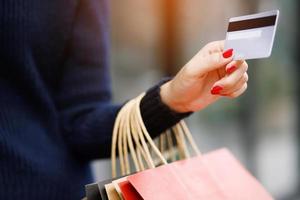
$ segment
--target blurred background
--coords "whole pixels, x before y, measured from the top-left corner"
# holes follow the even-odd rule
[[[271,58],[261,60],[249,61],[249,73],[250,77],[248,91],[240,98],[236,100],[224,99],[206,109],[191,116],[187,121],[201,150],[206,152],[223,147],[229,148],[240,161],[252,172],[275,198],[281,200],[295,200],[300,198],[300,127],[299,108],[300,82],[298,81],[300,53],[298,47],[300,36],[300,28],[298,20],[300,18],[299,1],[295,0],[226,0],[185,0],[145,0],[141,1],[131,0],[111,0],[111,71],[113,82],[114,101],[119,103],[136,96],[156,83],[164,76],[172,76],[195,54],[208,42],[225,38],[229,17],[237,16],[275,9],[279,9],[281,14],[273,51]],[[110,177],[110,164],[108,160],[101,160],[93,164],[96,180],[106,179]]]

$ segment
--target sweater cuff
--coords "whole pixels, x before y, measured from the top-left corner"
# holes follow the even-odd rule
[[[165,104],[162,101],[160,94],[160,86],[167,82],[171,80],[173,78],[165,78],[156,85],[148,90],[145,95],[142,99],[140,104],[141,114],[142,118],[147,129],[152,138],[156,137],[157,136],[161,133],[170,128],[176,124],[181,120],[186,117],[193,113],[192,112],[180,113],[174,111],[169,107]]]

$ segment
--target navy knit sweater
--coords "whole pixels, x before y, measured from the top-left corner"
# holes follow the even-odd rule
[[[109,156],[110,152],[111,136],[114,120],[121,105],[111,105],[110,82],[108,64],[108,35],[106,2],[101,0],[0,0],[0,152],[0,199],[10,200],[14,199],[31,200],[35,199],[48,200],[52,199],[69,200],[75,200],[83,196],[84,185],[92,181],[89,161]],[[142,116],[147,128],[153,137],[157,135],[163,130],[173,125],[186,115],[173,112],[161,102],[159,94],[159,85],[149,90],[143,99],[141,105]]]

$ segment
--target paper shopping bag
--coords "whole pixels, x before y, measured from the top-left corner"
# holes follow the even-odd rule
[[[272,198],[253,176],[248,172],[242,166],[227,149],[221,149],[202,156],[199,156],[165,165],[161,166],[157,168],[144,171],[128,177],[129,181],[141,196],[145,200],[155,199],[156,200],[179,200],[183,199],[192,200],[198,199],[221,200],[272,200]]]
[[[114,186],[111,182],[110,184],[106,184],[105,187],[107,195],[109,200],[121,200],[121,197],[120,199],[119,195]]]
[[[102,200],[99,189],[98,188],[98,184],[96,183],[91,183],[93,184],[89,184],[85,186],[86,198],[88,200]]]
[[[122,195],[125,200],[143,200],[143,199],[140,195],[128,180],[123,180],[125,181],[119,182],[119,187],[121,191]]]
[[[106,194],[108,199],[111,200],[130,200],[130,198],[132,198],[136,200],[141,196],[134,194],[134,190],[135,190],[131,184],[127,181],[127,176],[121,176],[123,177],[116,178],[109,180],[105,181],[107,184],[104,185]],[[123,182],[128,182],[129,184],[124,185],[126,184]],[[138,198],[133,198],[135,197],[132,195],[134,195]],[[100,189],[99,187],[100,191],[102,191],[101,187]],[[125,198],[126,197],[128,198]]]
[[[120,176],[122,177],[112,178],[114,179],[109,179],[102,181],[89,184],[85,185],[86,199],[87,200],[108,200],[108,197],[106,192],[105,185],[111,183],[116,180],[123,178],[125,176]],[[131,175],[134,174],[133,172]]]
[[[112,183],[121,200],[142,200],[142,198],[135,189],[130,183],[127,179],[127,177],[123,177],[112,181]]]

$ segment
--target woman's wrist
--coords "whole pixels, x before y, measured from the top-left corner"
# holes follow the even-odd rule
[[[170,107],[166,103],[162,101],[161,94],[160,95],[162,85],[170,81],[170,78],[165,78],[147,91],[140,104],[141,114],[146,127],[152,137],[156,137],[160,133],[173,126],[177,123],[184,118],[188,117],[193,112],[187,112],[183,113],[177,112]]]
[[[185,103],[178,100],[178,98],[172,96],[172,80],[167,82],[160,87],[160,94],[162,102],[166,105],[172,110],[179,113],[183,113],[190,112],[187,108]]]

